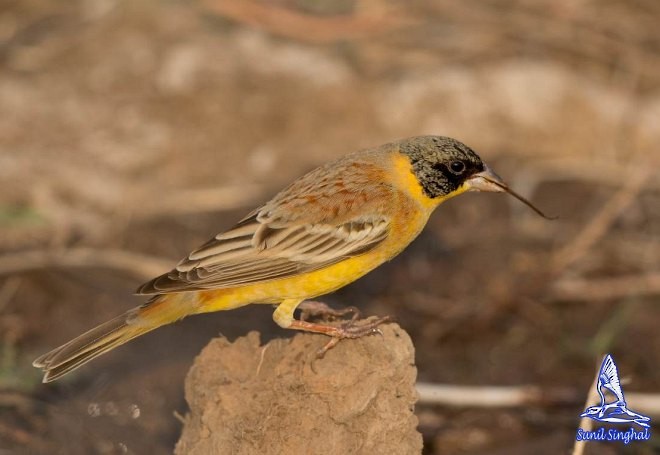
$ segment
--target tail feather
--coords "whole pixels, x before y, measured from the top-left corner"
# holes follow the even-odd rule
[[[33,366],[40,368],[45,372],[43,380],[44,383],[53,381],[99,356],[137,337],[168,323],[176,321],[186,315],[182,308],[178,308],[166,299],[155,299],[145,305],[131,310],[94,328],[59,347],[38,358],[33,362]]]
[[[94,328],[63,345],[38,358],[33,362],[33,366],[43,369],[46,372],[42,382],[50,382],[79,367],[85,363],[122,344],[157,327],[142,324],[138,325],[130,324],[135,318],[139,309],[134,309]]]

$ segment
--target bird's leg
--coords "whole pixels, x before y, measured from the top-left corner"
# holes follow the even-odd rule
[[[288,328],[291,329],[327,335],[332,338],[322,348],[317,351],[317,358],[322,358],[328,350],[332,349],[341,339],[356,339],[365,336],[383,333],[377,326],[391,321],[391,316],[386,316],[374,319],[364,324],[357,325],[354,319],[345,322],[338,326],[313,323],[301,320],[293,320]]]
[[[301,310],[300,321],[308,321],[313,318],[319,318],[326,321],[341,318],[348,314],[352,314],[351,320],[355,321],[361,318],[361,313],[358,308],[351,306],[338,310],[332,308],[323,302],[315,301],[303,301],[297,308]]]
[[[391,321],[391,317],[387,316],[374,319],[365,323],[358,325],[356,319],[355,312],[348,309],[340,310],[346,313],[353,312],[355,316],[350,320],[346,321],[339,325],[334,325],[314,323],[303,320],[297,320],[292,317],[295,310],[302,302],[296,299],[288,299],[281,302],[273,313],[273,319],[280,327],[308,332],[323,334],[332,338],[326,345],[317,352],[317,357],[322,358],[328,350],[332,348],[342,339],[350,338],[355,339],[364,336],[382,333],[378,327],[381,324]],[[324,310],[330,308],[324,304],[318,305],[319,301],[311,304],[312,308]]]

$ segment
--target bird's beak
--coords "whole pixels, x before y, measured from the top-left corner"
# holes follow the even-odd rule
[[[541,210],[536,207],[529,201],[514,191],[495,173],[487,166],[485,164],[483,171],[473,175],[466,180],[465,184],[468,188],[468,191],[507,192],[508,193],[525,204],[542,217],[548,219],[553,219],[555,218],[546,216]]]
[[[505,192],[507,192],[508,187],[501,178],[488,167],[489,166],[484,165],[484,170],[468,178],[466,182],[469,191]]]

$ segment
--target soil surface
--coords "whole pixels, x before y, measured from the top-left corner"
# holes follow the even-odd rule
[[[224,337],[212,340],[196,359],[186,379],[186,399],[190,408],[175,453],[179,455],[226,454],[311,454],[372,453],[398,455],[422,453],[422,435],[418,432],[414,406],[416,401],[414,351],[410,338],[397,324],[382,325],[383,335],[341,342],[321,359],[317,359],[315,353],[328,339],[317,335],[300,334],[288,339],[277,339],[261,345],[258,332],[252,332],[230,344]]]

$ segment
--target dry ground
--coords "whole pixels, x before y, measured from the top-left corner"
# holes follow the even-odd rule
[[[184,414],[183,379],[195,356],[219,332],[232,339],[258,329],[264,339],[287,336],[271,322],[269,308],[259,307],[189,319],[139,339],[53,385],[43,386],[29,364],[36,355],[141,302],[130,293],[153,274],[166,270],[187,252],[232,223],[287,182],[316,165],[347,152],[415,134],[448,134],[470,144],[513,186],[560,219],[549,223],[503,195],[465,195],[442,206],[420,238],[399,258],[327,299],[331,304],[358,304],[367,314],[393,314],[415,343],[420,381],[472,385],[540,385],[587,393],[599,354],[612,351],[629,382],[626,390],[651,393],[660,391],[660,277],[660,151],[660,4],[651,0],[401,2],[284,0],[268,2],[117,0],[3,0],[0,7],[0,325],[0,453],[171,453],[182,427],[173,413]],[[537,405],[510,410],[417,406],[427,453],[565,453],[571,446],[583,403],[574,400],[561,406]],[[626,453],[652,453],[660,447],[659,438],[625,447]],[[592,453],[619,453],[623,446],[592,446]]]

